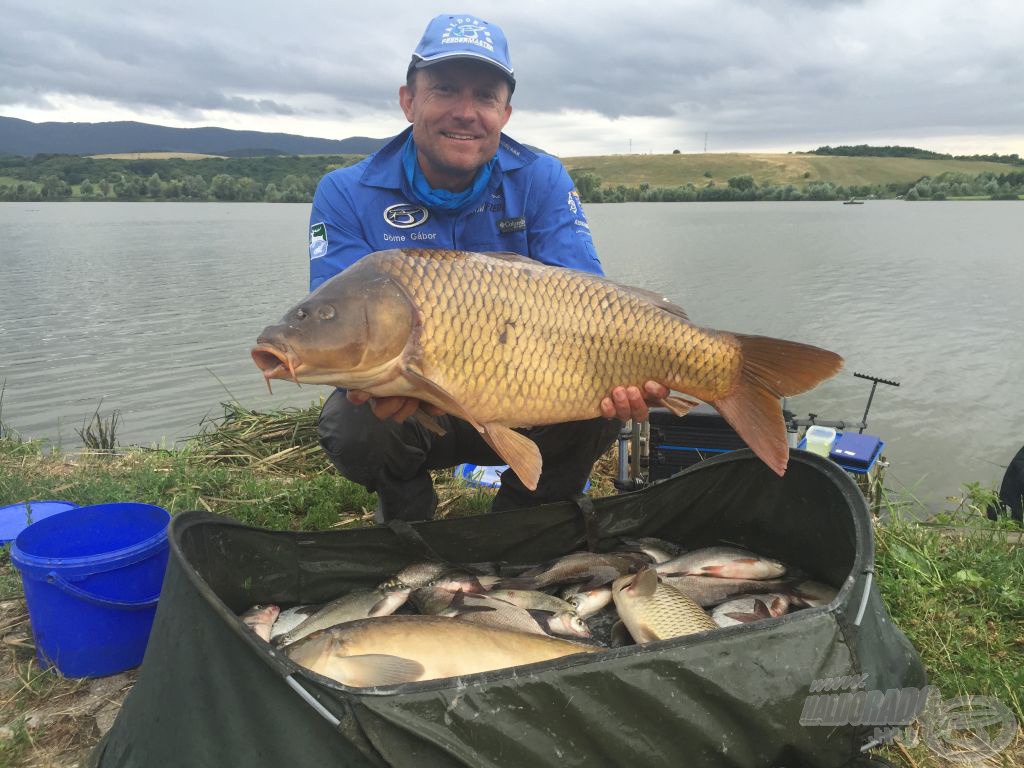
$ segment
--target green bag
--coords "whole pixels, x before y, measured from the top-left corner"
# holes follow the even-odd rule
[[[746,449],[711,459],[643,490],[613,497],[448,520],[317,533],[270,532],[199,512],[179,515],[170,525],[170,560],[151,638],[138,680],[115,723],[92,755],[92,765],[107,768],[166,766],[402,766],[538,767],[543,766],[843,766],[856,760],[874,727],[799,724],[815,681],[866,674],[867,691],[925,686],[921,659],[888,616],[872,578],[873,542],[868,507],[853,481],[831,461],[795,450],[784,478],[777,477]],[[295,604],[327,601],[346,589],[372,587],[411,562],[431,556],[456,563],[492,561],[529,565],[588,547],[609,549],[619,536],[659,536],[694,549],[724,540],[788,562],[840,590],[832,604],[713,632],[452,679],[368,689],[349,689],[297,666],[256,638],[235,616],[255,603]]]

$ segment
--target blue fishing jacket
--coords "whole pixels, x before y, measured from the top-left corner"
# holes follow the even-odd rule
[[[556,158],[534,152],[502,134],[491,179],[477,204],[458,214],[427,209],[412,196],[402,166],[402,151],[411,126],[377,152],[355,165],[333,171],[324,176],[317,187],[311,211],[309,245],[311,291],[370,252],[402,247],[443,248],[476,251],[510,251],[550,264],[603,275],[580,200],[569,174]]]

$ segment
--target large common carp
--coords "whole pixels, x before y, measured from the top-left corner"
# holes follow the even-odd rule
[[[420,616],[392,616],[351,622],[317,632],[288,647],[284,652],[297,664],[350,686],[365,687],[458,676],[550,660],[577,653],[596,653],[599,648],[547,636],[477,625],[448,618]]]
[[[794,342],[714,330],[693,325],[681,308],[656,294],[575,270],[554,267],[517,255],[435,250],[400,249],[371,253],[320,286],[259,337],[251,355],[267,379],[282,378],[363,390],[377,396],[399,395],[418,398],[471,423],[528,487],[535,490],[541,471],[541,456],[535,443],[511,429],[600,417],[600,402],[615,387],[657,382],[713,405],[761,459],[779,475],[784,474],[789,454],[779,398],[802,393],[837,372],[843,360],[832,352]],[[696,402],[673,396],[662,403],[680,415]]]

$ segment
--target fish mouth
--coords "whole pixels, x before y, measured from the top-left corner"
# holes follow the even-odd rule
[[[260,338],[251,350],[251,356],[256,365],[262,372],[270,390],[270,380],[275,378],[290,379],[299,385],[296,369],[301,363],[297,355],[289,348],[272,343]]]

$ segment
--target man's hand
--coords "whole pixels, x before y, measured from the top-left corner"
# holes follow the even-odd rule
[[[370,409],[377,418],[383,420],[390,419],[399,423],[403,422],[411,416],[421,406],[426,413],[435,416],[443,414],[443,409],[415,398],[402,396],[375,397],[362,390],[349,390],[346,397],[350,402],[359,405],[370,401]]]
[[[622,421],[633,420],[641,423],[648,419],[648,404],[659,401],[667,397],[670,391],[668,387],[653,381],[647,381],[644,386],[643,392],[637,387],[633,386],[625,387],[615,387],[610,395],[601,401],[600,408],[603,416],[607,418],[617,418]]]

